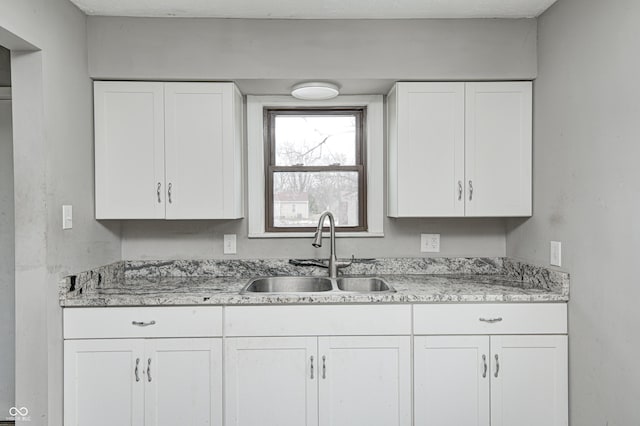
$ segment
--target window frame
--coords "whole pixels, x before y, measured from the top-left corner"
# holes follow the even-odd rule
[[[265,107],[263,111],[264,115],[265,157],[265,207],[265,231],[276,233],[314,232],[317,226],[297,227],[275,226],[273,190],[274,173],[283,172],[299,173],[312,172],[358,172],[358,226],[336,226],[336,232],[367,232],[367,178],[366,155],[366,124],[367,110],[366,106],[346,107],[301,107]],[[326,116],[335,115],[356,116],[355,165],[298,166],[285,166],[276,164],[275,117],[285,115],[321,115]]]
[[[299,100],[287,95],[246,95],[246,141],[247,159],[245,165],[247,183],[245,187],[247,194],[246,202],[247,234],[250,239],[284,239],[313,238],[314,232],[266,232],[264,206],[265,189],[264,132],[264,108],[287,107],[348,107],[367,106],[366,134],[367,190],[367,232],[337,232],[337,238],[384,238],[385,211],[384,196],[385,189],[384,170],[385,148],[384,95],[342,95],[331,100],[313,101]]]

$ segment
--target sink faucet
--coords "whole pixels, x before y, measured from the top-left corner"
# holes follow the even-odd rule
[[[335,247],[335,223],[333,214],[329,211],[326,211],[321,214],[312,244],[314,247],[318,248],[322,246],[322,231],[324,223],[327,217],[329,218],[330,228],[330,254],[327,265],[322,264],[317,266],[327,267],[330,278],[337,278],[337,274],[338,268],[341,268],[349,266],[353,263],[353,255],[351,262],[343,263],[338,262]]]

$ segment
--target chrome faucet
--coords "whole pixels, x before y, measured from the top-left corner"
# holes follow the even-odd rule
[[[353,262],[353,255],[351,261],[352,262],[342,263],[338,262],[335,247],[335,223],[333,214],[329,211],[326,211],[321,214],[312,244],[316,248],[322,247],[322,232],[325,220],[328,216],[330,225],[330,254],[327,265],[321,264],[317,265],[328,269],[329,278],[337,278],[338,268],[349,267]]]

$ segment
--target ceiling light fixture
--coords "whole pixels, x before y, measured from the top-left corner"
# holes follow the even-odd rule
[[[292,96],[298,99],[307,100],[325,100],[335,98],[339,93],[339,87],[333,83],[323,82],[305,82],[293,86],[291,93]]]

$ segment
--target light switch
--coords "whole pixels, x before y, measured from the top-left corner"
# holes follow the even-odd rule
[[[421,252],[440,252],[440,234],[421,234]]]
[[[551,241],[550,244],[550,263],[552,266],[556,266],[560,267],[562,263],[562,261],[561,242],[555,241]]]
[[[236,234],[225,234],[224,237],[224,244],[223,253],[226,254],[236,254],[237,252],[236,242],[237,242]]]
[[[62,226],[63,230],[70,229],[72,229],[73,225],[73,217],[72,206],[70,205],[63,205],[62,207],[62,211],[63,221]]]

